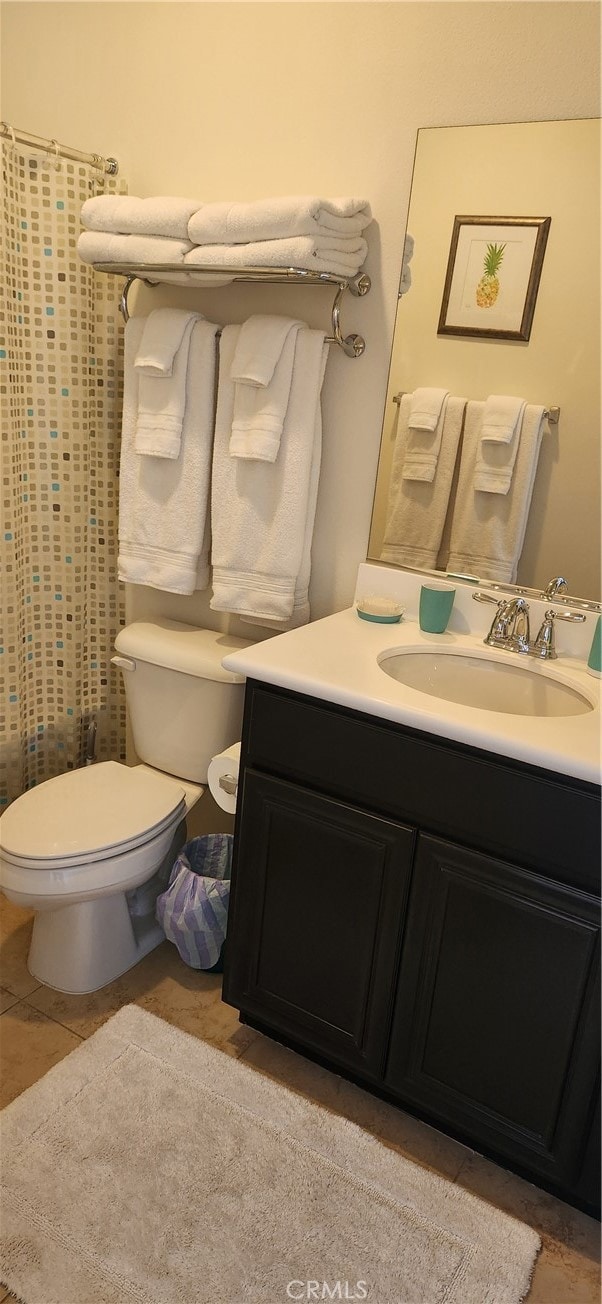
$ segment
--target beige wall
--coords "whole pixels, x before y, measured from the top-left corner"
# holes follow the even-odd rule
[[[342,313],[342,331],[360,331],[368,342],[365,356],[353,362],[333,350],[324,388],[324,456],[314,542],[312,606],[315,617],[351,602],[357,566],[366,554],[416,133],[419,126],[598,115],[598,4],[572,0],[448,3],[247,3],[18,3],[2,5],[3,68],[1,117],[26,130],[117,157],[132,194],[188,194],[202,199],[249,198],[288,193],[357,194],[370,198],[376,220],[369,232],[372,293],[361,303],[348,298]],[[324,290],[235,287],[197,299],[216,320],[241,320],[250,311],[292,311],[318,326],[329,321],[330,296]],[[158,610],[192,620],[207,619],[207,598],[179,599],[139,589],[129,607],[136,614]],[[143,291],[144,307],[167,293]],[[185,303],[193,302],[192,293],[171,291]]]
[[[529,520],[517,580],[537,587],[560,573],[568,578],[571,593],[600,598],[600,121],[591,120],[423,131],[419,137],[408,226],[415,239],[411,290],[400,299],[385,414],[385,426],[369,555],[379,557],[382,544],[388,473],[396,426],[392,394],[432,383],[472,399],[485,399],[489,393],[509,393],[562,409],[559,426],[550,426],[543,439]],[[479,340],[436,335],[454,214],[552,216],[530,341]]]

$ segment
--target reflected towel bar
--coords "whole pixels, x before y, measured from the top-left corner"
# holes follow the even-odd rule
[[[554,425],[558,424],[561,410],[559,406],[552,406],[544,410],[543,416],[547,420],[549,424]],[[406,391],[401,391],[394,395],[392,400],[395,404],[399,405]]]

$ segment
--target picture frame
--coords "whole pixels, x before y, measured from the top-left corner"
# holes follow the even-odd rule
[[[529,341],[547,241],[552,217],[508,217],[455,215],[437,334],[487,339]]]

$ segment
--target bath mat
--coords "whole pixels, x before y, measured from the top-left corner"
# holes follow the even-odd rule
[[[368,1304],[517,1304],[527,1292],[540,1240],[531,1229],[396,1153],[359,1128],[134,1005],[124,1007],[90,1038],[5,1109],[2,1115],[2,1198],[0,1279],[25,1304],[287,1304],[291,1300],[323,1299],[366,1300]]]

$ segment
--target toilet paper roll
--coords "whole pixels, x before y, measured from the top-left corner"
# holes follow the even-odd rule
[[[238,782],[240,759],[240,741],[212,758],[208,768],[208,783],[211,794],[219,807],[230,814],[234,814],[236,807],[236,789],[232,790],[233,784]]]

